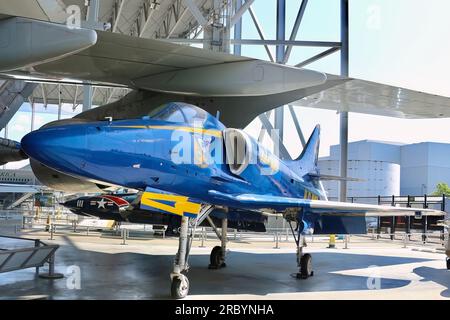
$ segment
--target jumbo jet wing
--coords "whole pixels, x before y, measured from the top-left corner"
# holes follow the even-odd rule
[[[327,78],[323,73],[281,65],[259,60],[185,46],[159,40],[145,39],[109,32],[84,29],[71,29],[65,25],[17,17],[0,19],[0,72],[20,76],[27,75],[57,79],[71,79],[103,84],[117,84],[136,89],[196,96],[218,96],[222,97],[253,96],[282,93],[325,83]]]
[[[306,212],[319,215],[358,216],[372,217],[385,216],[442,216],[447,213],[438,210],[417,208],[411,208],[387,206],[362,204],[349,203],[330,201],[301,199],[285,197],[251,194],[242,194],[236,195],[226,194],[212,190],[208,193],[219,201],[223,201],[223,203],[231,207],[245,208],[249,210],[269,210],[277,212],[283,212],[291,208],[303,208]]]

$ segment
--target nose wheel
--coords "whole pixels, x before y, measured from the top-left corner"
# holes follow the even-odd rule
[[[188,295],[189,291],[189,281],[187,277],[181,274],[180,274],[178,275],[177,275],[172,278],[171,289],[171,296],[175,299],[182,299],[186,297]]]
[[[178,251],[174,261],[172,274],[170,274],[171,282],[171,296],[175,299],[183,299],[189,294],[189,279],[184,275],[188,272],[189,268],[188,260],[197,225],[212,211],[213,207],[208,205],[203,207],[197,217],[192,224],[188,217],[184,216],[181,217],[181,222],[179,230],[179,242]]]
[[[446,265],[448,270],[450,270],[450,258],[447,258],[446,261]]]

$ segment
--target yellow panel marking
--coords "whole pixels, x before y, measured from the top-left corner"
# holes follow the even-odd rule
[[[182,216],[186,213],[193,214],[197,214],[200,212],[201,206],[199,203],[190,202],[188,197],[164,194],[145,192],[141,199],[141,204],[148,206],[164,211],[177,215]],[[171,201],[175,202],[174,206],[169,205],[158,202],[159,201]]]
[[[314,200],[318,200],[319,198],[318,196],[309,191],[305,190],[304,197],[304,199]]]

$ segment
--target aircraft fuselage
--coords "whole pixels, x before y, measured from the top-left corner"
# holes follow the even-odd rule
[[[139,190],[144,190],[148,187],[188,196],[206,202],[210,201],[208,191],[213,190],[229,194],[238,193],[255,193],[289,197],[305,197],[309,195],[317,196],[321,193],[313,184],[292,171],[283,161],[259,145],[254,139],[248,137],[246,150],[254,156],[243,172],[233,175],[227,162],[224,134],[225,127],[211,115],[200,127],[190,124],[156,120],[147,117],[142,119],[94,122],[82,124],[71,124],[46,128],[28,134],[22,141],[22,148],[30,157],[48,167],[71,176],[102,184],[116,185]]]

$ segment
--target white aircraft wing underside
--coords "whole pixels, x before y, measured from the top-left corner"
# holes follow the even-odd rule
[[[71,79],[104,84],[117,84],[136,89],[196,96],[223,97],[258,96],[283,93],[324,84],[327,78],[323,73],[305,69],[301,69],[250,58],[215,52],[153,39],[144,39],[110,32],[71,28],[65,25],[17,17],[2,18],[0,22],[0,73],[56,79]]]
[[[291,105],[299,106],[353,112],[401,118],[419,119],[424,118],[445,118],[450,117],[450,98],[406,89],[358,79],[352,79],[321,92],[312,95],[295,102]]]

